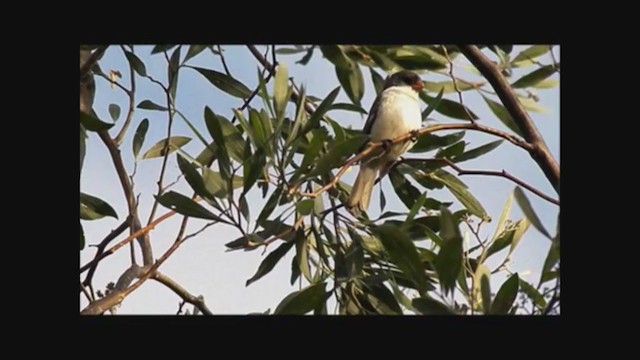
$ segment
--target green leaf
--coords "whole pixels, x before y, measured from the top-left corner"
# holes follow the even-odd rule
[[[426,200],[426,192],[424,192],[417,198],[409,213],[406,218],[404,226],[405,225],[409,225],[413,220],[418,212],[423,206]]]
[[[299,130],[301,126],[307,122],[307,117],[305,109],[305,102],[306,96],[304,86],[302,86],[299,93],[299,97],[297,103],[297,108],[295,118],[293,125],[288,134],[284,147],[289,148],[293,141],[297,139]],[[286,166],[289,164],[289,160],[283,164]],[[288,152],[292,153],[293,149]]]
[[[299,49],[293,48],[279,48],[275,50],[276,54],[295,54],[300,53],[305,51],[305,49],[303,48]]]
[[[296,237],[294,242],[296,246],[296,254],[295,258],[299,269],[304,276],[307,281],[312,282],[312,277],[310,271],[309,265],[308,238],[304,236],[304,231],[296,231]]]
[[[551,280],[551,276],[549,275],[553,273],[552,268],[557,264],[560,259],[560,249],[557,242],[552,242],[547,256],[544,263],[541,275],[540,284],[545,282]]]
[[[214,70],[196,67],[191,67],[204,76],[210,83],[216,87],[232,96],[240,98],[248,98],[251,94],[252,91],[248,88],[242,83],[234,78],[224,73],[218,72]]]
[[[328,110],[330,110],[331,106],[335,100],[340,90],[340,87],[337,87],[329,93],[320,104],[316,109],[316,110],[311,116],[308,123],[310,128],[314,128],[319,126],[320,120]]]
[[[270,272],[275,266],[293,246],[296,243],[292,241],[282,243],[279,247],[267,255],[260,265],[257,271],[251,278],[246,281],[246,286],[248,286]]]
[[[133,68],[140,76],[145,77],[147,76],[145,64],[133,53],[125,50],[124,52],[127,59],[127,60]]]
[[[350,236],[353,240],[345,252],[342,259],[343,269],[338,268],[338,263],[336,257],[336,276],[339,281],[348,281],[361,276],[364,263],[364,253],[362,245],[364,241],[360,235],[351,228],[349,226],[347,229]],[[342,255],[340,250],[337,254]]]
[[[509,277],[503,284],[496,295],[491,308],[491,314],[507,314],[509,310],[512,306],[516,298],[518,293],[520,280],[518,274],[516,273]]]
[[[533,99],[520,96],[518,96],[518,100],[521,104],[526,110],[541,113],[549,113],[549,109],[541,105]]]
[[[382,53],[374,51],[370,51],[369,54],[376,64],[385,71],[389,73],[389,72],[393,72],[397,71],[402,70],[401,66],[394,61],[390,58]],[[373,68],[370,68],[372,72],[373,72]]]
[[[280,119],[283,115],[286,107],[287,101],[287,95],[289,90],[288,81],[288,70],[286,65],[282,62],[280,62],[277,67],[276,72],[273,91],[274,97],[274,105],[276,112],[278,118]]]
[[[440,105],[444,91],[444,89],[441,89],[438,94],[431,103],[429,103],[427,108],[422,112],[422,121],[426,120],[429,115]],[[428,135],[432,135],[430,134],[425,134]]]
[[[547,79],[537,83],[534,87],[540,89],[552,88],[557,86],[560,82],[560,80],[558,79]],[[536,110],[531,110],[534,111]]]
[[[421,192],[406,179],[397,169],[398,168],[393,168],[389,173],[389,179],[398,197],[408,209],[412,209],[415,204],[416,200],[421,196]]]
[[[83,229],[81,222],[80,223],[80,235],[79,250],[83,250],[85,246],[85,237]]]
[[[516,238],[517,229],[520,237],[529,225],[529,223],[526,219],[522,219],[515,224],[510,226],[506,229],[497,237],[495,239],[487,251],[486,256],[487,258],[492,255],[513,244],[515,238]]]
[[[403,273],[413,281],[417,287],[418,291],[422,294],[427,290],[427,280],[425,275],[425,271],[414,244],[404,230],[397,226],[386,223],[382,225],[372,228],[373,233],[379,238],[386,250],[392,262],[396,264],[401,269]]]
[[[470,213],[484,220],[490,220],[490,218],[486,211],[481,204],[467,189],[466,185],[455,176],[445,171],[439,171],[438,173],[431,174],[432,179],[442,182],[451,192],[465,207]]]
[[[168,110],[167,108],[157,104],[149,100],[142,100],[137,106],[137,108],[148,110],[155,110],[164,111]]]
[[[220,174],[225,181],[231,177],[231,164],[225,143],[226,138],[223,132],[223,126],[222,124],[223,120],[219,117],[217,117],[209,107],[205,107],[205,120],[207,128],[214,141],[217,146],[216,149],[217,151]]]
[[[170,50],[172,48],[177,45],[166,44],[168,45],[155,45],[151,52],[152,55],[155,54]]]
[[[250,222],[250,211],[246,198],[247,197],[241,196],[239,201],[240,211],[244,218],[247,222]]]
[[[180,61],[179,63],[182,46],[178,46],[174,51],[171,56],[169,62],[167,72],[168,76],[169,88],[169,93],[175,104],[176,95],[178,80]]]
[[[106,202],[101,199],[81,192],[80,195],[80,218],[84,220],[94,220],[102,218],[106,216],[110,216],[119,219],[114,209]]]
[[[424,315],[455,315],[454,311],[444,304],[432,298],[428,297],[422,297],[418,298],[415,298],[411,301],[414,308]]]
[[[110,104],[108,107],[108,111],[111,117],[114,122],[117,121],[121,113],[121,111],[120,107],[116,104]]]
[[[556,72],[554,65],[546,65],[522,77],[516,81],[511,85],[514,88],[525,88],[533,86],[551,76]]]
[[[183,59],[183,63],[186,63],[188,60],[197,55],[201,52],[207,48],[207,45],[190,45],[184,60]]]
[[[326,289],[326,283],[322,282],[307,287],[299,291],[294,292],[285,297],[279,304],[274,312],[274,315],[303,315],[321,306],[325,301],[327,297]]]
[[[343,110],[355,112],[363,114],[367,114],[367,111],[361,107],[360,106],[348,103],[336,103],[331,106],[330,110]]]
[[[350,59],[347,58],[342,49],[339,45],[321,45],[320,48],[322,52],[324,57],[326,58],[337,67],[348,67]]]
[[[548,238],[553,239],[544,227],[541,222],[537,215],[533,209],[528,199],[520,187],[516,187],[514,191],[514,195],[517,202],[521,208],[523,212],[527,218],[535,228]]]
[[[513,199],[513,193],[510,193],[506,201],[502,211],[498,222],[496,225],[496,229],[494,234],[492,240],[493,241],[503,232],[505,224],[508,219],[511,210]]]
[[[226,198],[229,194],[228,184],[226,180],[221,176],[220,172],[214,171],[206,166],[203,170],[203,180],[206,190],[214,196],[220,198]],[[234,189],[243,186],[244,181],[242,177],[234,176],[232,181],[232,185]]]
[[[327,172],[334,168],[343,164],[346,159],[358,151],[359,148],[367,141],[368,137],[367,135],[360,135],[355,137],[347,139],[331,147],[329,151],[323,155],[318,159],[315,167],[308,175],[308,177],[313,177]]]
[[[280,201],[283,190],[283,187],[278,187],[271,195],[265,204],[263,208],[256,221],[256,224],[260,224],[264,223],[271,214],[276,207]]]
[[[457,102],[450,100],[442,98],[435,108],[435,112],[436,111],[441,114],[455,119],[464,120],[469,120],[469,116],[465,110],[465,108],[470,111],[468,112],[475,121],[479,118],[473,112],[464,106]],[[430,105],[432,104],[436,104],[436,98],[433,98],[426,94],[427,93],[423,91],[419,93],[420,98],[426,103]]]
[[[440,235],[444,243],[439,252],[434,262],[434,265],[438,274],[440,282],[445,294],[451,292],[455,287],[455,282],[462,267],[463,251],[463,239],[458,226],[449,210],[445,207],[441,208],[440,223],[441,221]]]
[[[371,306],[377,314],[386,315],[402,315],[402,310],[393,294],[389,291],[387,287],[382,284],[369,285],[365,283],[365,287],[368,291],[364,293],[366,300]]]
[[[483,98],[491,110],[501,122],[514,132],[520,136],[523,136],[521,131],[518,126],[513,119],[506,108],[501,104],[490,99],[484,96]]]
[[[221,219],[206,209],[190,198],[186,196],[173,191],[170,191],[156,198],[160,204],[183,215],[197,218],[220,221]]]
[[[544,309],[547,303],[543,296],[539,293],[537,289],[527,282],[522,279],[519,279],[519,285],[523,292],[533,301],[537,308],[541,310]]]
[[[443,64],[430,58],[425,57],[422,55],[415,55],[417,56],[412,56],[392,57],[392,61],[393,60],[404,69],[409,70],[437,70],[445,68],[447,64]]]
[[[483,308],[485,314],[489,314],[491,310],[491,299],[490,278],[491,270],[484,264],[479,264],[476,269],[474,276],[474,289],[472,290],[473,294],[477,294],[479,289],[481,295]]]
[[[244,185],[243,192],[247,193],[255,183],[259,177],[263,174],[266,163],[266,160],[264,152],[262,149],[258,149],[249,159],[244,165],[243,167]],[[248,142],[247,145],[248,148]]]
[[[443,136],[440,136],[429,133],[423,134],[419,136],[417,142],[409,152],[415,153],[419,153],[431,151],[439,148],[448,146],[457,142],[461,140],[465,136],[465,131],[461,131]]]
[[[180,154],[177,154],[177,162],[182,173],[189,184],[196,194],[204,198],[212,198],[213,196],[206,188],[202,176],[198,172],[193,164],[192,164]]]
[[[271,115],[274,116],[274,110],[272,104],[269,100],[269,95],[267,91],[266,84],[263,74],[263,73],[260,68],[260,67],[257,68],[258,76],[258,83],[259,93],[264,105],[264,109],[268,109]]]
[[[244,154],[244,150],[245,142],[241,134],[235,126],[227,119],[223,116],[214,113],[209,107],[205,107],[205,123],[209,124],[209,122],[217,121],[220,126],[224,140],[224,142],[228,155],[235,160],[241,163],[245,161]],[[209,125],[207,127],[210,133]]]
[[[453,144],[443,149],[442,149],[436,153],[436,158],[445,158],[452,159],[462,154],[464,151],[466,145],[464,141],[459,141],[461,142],[455,143]]]
[[[464,81],[456,80],[456,84],[452,81],[434,82],[425,82],[424,87],[427,91],[432,92],[440,92],[449,93],[456,92],[456,85],[458,89],[462,92],[468,90],[481,88],[485,84],[484,82],[478,83],[472,83]]]
[[[337,76],[341,85],[349,98],[354,104],[359,105],[364,94],[364,81],[360,66],[355,62],[349,59],[348,67],[336,67]]]
[[[142,159],[147,159],[151,158],[162,157],[165,155],[164,151],[167,140],[168,139],[164,139],[159,141],[146,151],[142,157]],[[171,153],[178,149],[182,147],[191,141],[191,138],[182,136],[174,136],[169,139],[169,149],[168,153]]]
[[[312,199],[307,199],[305,200],[299,201],[296,205],[296,209],[298,213],[304,216],[309,215],[313,209],[314,204],[314,200]]]
[[[382,92],[384,85],[384,79],[377,72],[372,69],[374,68],[370,68],[371,77],[373,82],[376,93],[376,95],[380,94]]]
[[[478,147],[467,151],[457,156],[452,160],[456,163],[474,159],[487,153],[493,150],[502,144],[504,140],[498,140],[491,142]]]
[[[517,67],[517,63],[528,60],[534,59],[546,53],[550,50],[550,45],[533,45],[520,52],[517,56],[513,58],[511,62],[512,66]]]
[[[316,46],[315,44],[308,49],[306,54],[300,60],[296,61],[296,64],[307,65],[307,64],[310,60],[313,54],[313,53]]]
[[[93,131],[104,131],[110,129],[114,124],[107,123],[100,120],[95,116],[81,111],[80,114],[80,123],[86,130]]]
[[[135,132],[133,142],[133,146],[132,144],[134,158],[137,158],[141,148],[143,144],[148,130],[149,122],[147,118],[144,118],[141,122]]]

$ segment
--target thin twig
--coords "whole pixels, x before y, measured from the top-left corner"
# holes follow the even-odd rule
[[[165,275],[157,271],[153,274],[152,278],[166,286],[183,299],[178,314],[180,314],[181,309],[185,302],[189,303],[193,305],[199,309],[203,314],[208,315],[214,315],[211,311],[206,305],[202,296],[194,296],[181,286],[172,279]]]
[[[131,88],[128,93],[129,99],[129,107],[127,116],[125,121],[122,127],[114,139],[116,144],[120,145],[125,134],[130,125],[131,121],[133,117],[135,100],[135,91],[136,87],[135,80],[135,72],[133,66],[129,63],[131,83]],[[124,46],[121,46],[123,53],[125,50]],[[132,49],[131,49],[133,54],[133,47]]]
[[[291,232],[295,230],[300,227],[303,223],[304,217],[300,216],[298,219],[291,228],[287,229],[280,233],[272,236],[272,237],[268,239],[263,242],[256,244],[251,244],[244,247],[245,250],[252,250],[261,246],[265,246],[266,247],[277,239],[282,238],[286,236]]]
[[[220,59],[221,59],[221,62],[225,71],[228,76],[232,77],[232,76],[227,65],[222,49],[220,45],[217,45],[218,50]]]
[[[558,194],[560,193],[560,169],[559,164],[551,153],[542,136],[527,112],[523,107],[513,89],[501,73],[500,69],[483,54],[476,46],[470,45],[458,45],[459,48],[469,60],[482,74],[489,81],[514,121],[522,132],[524,138],[531,147],[529,153],[543,171],[551,184]]]
[[[80,289],[81,291],[85,296],[89,302],[90,304],[93,300],[92,297],[86,289],[82,282],[80,282]]]
[[[472,115],[469,110],[464,104],[463,100],[462,93],[457,84],[457,80],[453,73],[454,66],[452,61],[448,53],[448,51],[445,45],[441,45],[442,48],[449,64],[449,74],[453,82],[454,89],[458,93],[459,101],[468,117],[471,122],[476,123]]]
[[[118,227],[110,232],[97,246],[97,251],[94,257],[94,260],[99,257],[104,253],[104,250],[109,243],[118,236],[131,226],[132,218],[130,214]],[[82,283],[83,285],[88,286],[91,284],[93,276],[97,268],[98,263],[96,262],[89,270],[85,279]]]

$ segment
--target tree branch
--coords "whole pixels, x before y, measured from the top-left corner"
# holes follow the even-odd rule
[[[191,304],[197,307],[203,314],[208,315],[214,315],[211,311],[206,305],[204,301],[204,297],[202,295],[198,296],[194,296],[181,286],[173,280],[167,276],[157,271],[156,271],[152,277],[155,280],[161,283],[169,288],[186,302]]]
[[[101,256],[104,252],[104,250],[109,243],[123,232],[130,227],[132,218],[130,214],[118,227],[110,232],[100,243],[97,247],[98,249],[94,257],[94,260]],[[81,283],[85,286],[89,286],[91,284],[94,273],[97,268],[98,262],[95,262],[90,268],[85,280]]]
[[[402,162],[421,162],[426,160],[431,161],[442,162],[457,171],[458,175],[479,175],[503,177],[525,188],[543,199],[556,205],[560,206],[560,201],[549,196],[532,186],[517,178],[504,170],[499,171],[479,170],[466,170],[461,168],[447,158],[441,158],[439,159],[403,159]]]
[[[457,45],[460,49],[469,60],[482,74],[489,81],[516,124],[522,132],[525,139],[531,146],[529,152],[531,156],[538,164],[545,174],[547,178],[558,194],[560,194],[560,168],[558,163],[554,158],[539,132],[525,109],[523,108],[511,86],[503,76],[497,66],[490,61],[475,45]]]
[[[129,107],[126,119],[121,128],[114,139],[116,144],[120,145],[125,134],[127,130],[130,125],[133,115],[134,111],[135,97],[135,91],[136,87],[135,80],[135,72],[133,67],[130,62],[129,66],[130,70],[131,85],[131,89],[127,93],[129,97]],[[124,46],[121,46],[123,52],[125,51]],[[133,47],[131,50],[133,51]]]
[[[92,67],[96,64],[98,60],[104,53],[108,47],[109,46],[102,46],[100,47],[99,47],[90,55],[85,63],[80,66],[80,79],[84,79],[82,78],[87,75]]]

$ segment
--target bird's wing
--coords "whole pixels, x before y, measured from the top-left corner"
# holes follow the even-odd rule
[[[372,127],[378,112],[379,112],[379,105],[382,93],[378,94],[372,105],[367,118],[363,131],[366,134],[370,134],[371,132]]]

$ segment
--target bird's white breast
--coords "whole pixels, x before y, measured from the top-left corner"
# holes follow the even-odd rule
[[[375,142],[394,138],[421,127],[422,121],[421,111],[417,93],[407,85],[400,87],[393,87],[385,90],[381,96],[378,113],[371,129],[371,140]],[[414,144],[410,141],[405,146],[397,147],[389,155],[395,158]]]

